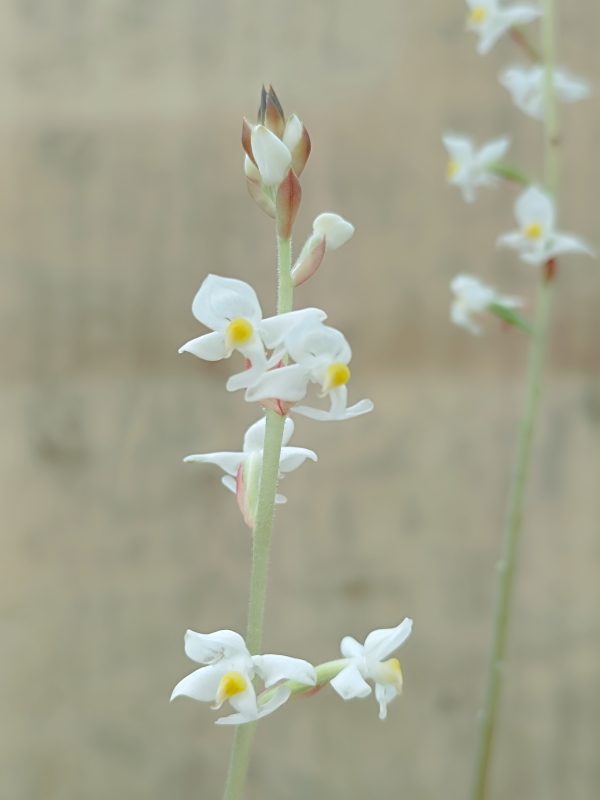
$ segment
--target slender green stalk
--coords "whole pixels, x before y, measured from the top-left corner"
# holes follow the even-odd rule
[[[261,645],[266,597],[271,540],[272,536],[275,498],[277,488],[280,456],[285,418],[273,411],[268,411],[267,415],[256,523],[254,528],[246,642],[250,653],[259,653]],[[236,728],[223,800],[241,800],[249,764],[256,723],[247,723]],[[291,277],[291,240],[277,237],[278,265],[278,295],[277,310],[278,314],[291,311],[293,302],[293,287]]]
[[[482,712],[472,794],[472,800],[484,800],[487,792],[505,668],[510,618],[520,539],[522,529],[525,492],[530,465],[533,439],[539,410],[545,357],[554,289],[554,261],[546,265],[538,294],[533,333],[530,346],[524,409],[519,430],[516,459],[511,481],[504,532],[503,552],[498,568],[498,592],[487,678],[487,685]],[[554,0],[543,0],[542,49],[546,72],[545,87],[545,115],[544,132],[545,180],[548,191],[556,196],[558,185],[558,121],[553,79],[555,39],[555,13]]]

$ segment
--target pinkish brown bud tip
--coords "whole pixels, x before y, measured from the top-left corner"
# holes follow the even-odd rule
[[[243,119],[241,139],[242,145],[245,153],[256,166],[256,162],[252,150],[251,141],[251,137],[252,127],[253,127],[245,117]]]
[[[289,239],[291,236],[292,229],[301,201],[302,192],[300,184],[293,170],[289,169],[286,176],[279,186],[276,200],[278,235],[284,239]]]

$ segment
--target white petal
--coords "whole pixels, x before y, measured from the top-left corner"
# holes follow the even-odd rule
[[[587,98],[591,93],[591,88],[589,83],[584,79],[571,75],[561,68],[554,71],[554,81],[559,99],[564,102],[575,102]]]
[[[273,398],[290,401],[296,401],[302,399],[306,393],[308,381],[308,376],[305,368],[298,364],[278,368],[264,374],[264,376],[246,391],[246,400],[251,401]]]
[[[478,166],[482,169],[486,169],[490,166],[500,161],[505,155],[510,145],[510,140],[506,137],[491,141],[482,147],[477,154],[476,158]]]
[[[282,438],[282,447],[286,446],[290,440],[294,432],[295,424],[293,420],[288,416],[287,416],[284,423],[284,428]]]
[[[237,494],[237,484],[236,479],[228,475],[224,475],[221,479],[222,484],[231,492],[234,494]]]
[[[520,231],[513,231],[499,236],[496,241],[496,246],[506,246],[518,250],[528,247],[528,242]]]
[[[320,237],[325,236],[327,250],[334,250],[339,248],[351,238],[355,230],[353,225],[338,214],[326,212],[316,217],[313,223],[313,232]]]
[[[595,253],[584,241],[577,237],[567,234],[556,233],[552,237],[550,245],[552,256],[568,253],[575,253],[586,254],[595,257]]]
[[[291,694],[290,688],[283,686],[279,686],[272,697],[266,703],[258,706],[257,720],[272,713],[285,703]],[[224,725],[238,725],[253,721],[241,714],[233,714],[228,716],[217,719],[215,724]]]
[[[186,696],[199,701],[206,702],[210,702],[214,701],[217,691],[219,683],[223,674],[223,670],[220,665],[209,665],[196,670],[182,679],[174,688],[170,699],[171,701],[180,696]]]
[[[285,177],[291,165],[291,153],[284,143],[272,132],[262,125],[256,125],[253,130],[251,136],[252,151],[264,185],[269,186],[279,185]]]
[[[350,346],[341,332],[331,327],[318,323],[304,323],[291,329],[285,340],[285,344],[289,354],[296,362],[304,365],[311,369],[323,364],[327,365],[334,362],[349,363],[352,354]]]
[[[244,437],[243,449],[244,453],[254,452],[263,450],[264,446],[266,423],[266,416],[264,416],[256,422],[251,425],[247,430]]]
[[[186,655],[192,660],[204,664],[210,664],[225,658],[229,658],[241,656],[249,656],[243,637],[234,631],[228,630],[222,630],[207,634],[199,633],[188,629],[185,635],[184,643]]]
[[[256,325],[262,317],[262,311],[255,292],[250,285],[240,280],[209,274],[195,296],[192,306],[192,312],[197,319],[211,329],[223,332],[232,319],[244,318]]]
[[[235,476],[241,463],[244,461],[244,453],[236,452],[217,452],[205,454],[195,454],[187,456],[183,459],[185,462],[208,463],[217,465],[224,471],[231,476]]]
[[[311,450],[305,448],[295,447],[282,447],[279,468],[281,473],[287,473],[297,469],[308,459],[312,460],[316,462],[318,459],[317,455]]]
[[[317,323],[326,319],[327,315],[325,311],[317,308],[305,308],[267,318],[262,321],[259,328],[262,339],[267,348],[272,349],[281,343],[289,330],[294,326],[302,322],[306,322]]]
[[[290,152],[291,153],[299,143],[302,137],[303,131],[303,124],[296,114],[293,114],[287,119],[283,135],[283,142]]]
[[[238,713],[249,721],[254,720],[258,718],[258,710],[256,693],[250,677],[244,674],[247,682],[245,690],[229,698],[229,703]]]
[[[344,421],[355,417],[360,416],[373,410],[374,406],[371,400],[367,399],[363,399],[352,406],[346,408],[343,416],[332,416],[331,412],[308,406],[297,405],[292,407],[291,411],[316,421]]]
[[[213,361],[221,360],[227,356],[227,349],[224,335],[220,332],[213,332],[193,339],[187,342],[179,348],[179,353],[188,352],[204,360]]]
[[[525,228],[530,224],[539,224],[542,228],[544,235],[548,235],[553,230],[555,222],[555,212],[554,203],[551,197],[545,192],[538,187],[532,186],[522,193],[516,200],[514,209],[516,218],[521,228]]]
[[[398,693],[395,687],[390,684],[380,684],[378,682],[375,686],[375,695],[379,705],[379,720],[385,720],[387,716],[387,705],[396,697]]]
[[[451,160],[461,163],[465,161],[470,161],[473,156],[473,141],[469,138],[464,136],[453,134],[446,134],[442,137],[442,141],[449,155]]]
[[[226,390],[232,392],[247,388],[260,379],[265,373],[262,363],[259,367],[255,368],[251,367],[229,377],[226,383]]]
[[[280,655],[254,655],[252,659],[258,675],[262,678],[267,688],[282,680],[292,680],[313,687],[316,683],[316,674],[313,665],[304,660]]]
[[[287,497],[284,495],[279,493],[275,495],[275,504],[280,505],[286,504],[287,502]]]
[[[397,627],[388,629],[381,629],[371,632],[367,637],[365,641],[365,653],[367,658],[379,661],[384,660],[399,648],[411,633],[413,621],[406,617]]]
[[[329,682],[333,689],[345,700],[365,697],[371,694],[371,688],[361,675],[359,670],[355,664],[349,664],[334,678]]]
[[[364,654],[364,646],[351,636],[347,636],[342,639],[340,648],[342,655],[348,658],[361,658]]]
[[[456,301],[451,304],[450,318],[453,323],[467,330],[474,335],[481,335],[481,328],[472,320],[466,307],[459,301]]]

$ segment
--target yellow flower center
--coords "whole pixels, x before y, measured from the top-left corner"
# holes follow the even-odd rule
[[[455,160],[450,160],[447,165],[446,171],[446,175],[448,179],[452,179],[456,175],[460,168],[459,162]]]
[[[487,10],[482,6],[478,6],[473,8],[468,17],[468,24],[471,26],[478,26],[482,25],[485,21],[487,17]]]
[[[525,227],[524,232],[525,237],[535,241],[540,239],[543,233],[542,226],[538,223],[531,223]]]
[[[225,701],[245,691],[247,687],[247,680],[241,673],[233,671],[224,674],[221,679],[218,686],[216,698],[217,707],[221,706]]]
[[[326,378],[323,387],[323,392],[325,393],[335,388],[345,385],[349,380],[351,375],[350,370],[346,364],[337,362],[328,366],[326,372]]]
[[[253,334],[253,327],[245,318],[236,318],[231,321],[226,330],[226,339],[230,347],[235,348],[248,343]]]
[[[386,684],[394,686],[399,693],[402,689],[403,679],[400,663],[397,658],[392,658],[377,665],[373,673],[374,680],[378,683]]]

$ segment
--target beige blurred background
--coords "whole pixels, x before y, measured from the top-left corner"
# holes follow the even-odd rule
[[[338,211],[356,224],[356,236],[297,295],[298,305],[323,305],[354,346],[351,398],[372,397],[377,412],[345,424],[325,425],[299,419],[293,444],[316,448],[321,459],[285,479],[290,502],[277,516],[264,650],[323,660],[337,656],[339,639],[414,617],[414,635],[402,651],[406,692],[380,724],[374,700],[343,704],[331,691],[291,704],[260,726],[247,795],[248,799],[464,798],[469,783],[506,489],[523,386],[525,342],[489,320],[485,337],[475,339],[448,323],[449,279],[458,271],[474,272],[504,291],[533,298],[537,273],[493,245],[496,235],[511,228],[514,190],[485,191],[471,208],[444,181],[443,131],[469,132],[479,140],[510,133],[513,161],[541,174],[540,126],[516,112],[496,80],[501,66],[523,60],[508,40],[482,60],[463,31],[464,2],[225,0],[11,0],[0,7],[2,350],[2,532],[0,792],[1,800],[219,798],[232,734],[214,726],[211,709],[191,701],[168,705],[172,685],[194,667],[183,655],[183,631],[244,627],[250,540],[217,469],[180,463],[187,453],[237,448],[257,410],[222,388],[233,364],[210,365],[176,353],[179,344],[203,331],[189,311],[193,295],[208,271],[252,281],[269,312],[274,308],[272,224],[247,197],[241,170],[240,119],[255,113],[261,82],[273,82],[287,111],[297,111],[310,129],[314,153],[303,176],[304,202],[296,230],[300,242],[321,210]],[[600,469],[600,336],[598,263],[573,256],[562,263],[546,390],[528,502],[503,716],[494,775],[494,798],[591,800],[600,794],[599,721]],[[589,102],[563,109],[562,225],[600,246],[598,223],[600,108],[597,94]],[[594,0],[562,4],[560,60],[598,84],[600,5]]]

